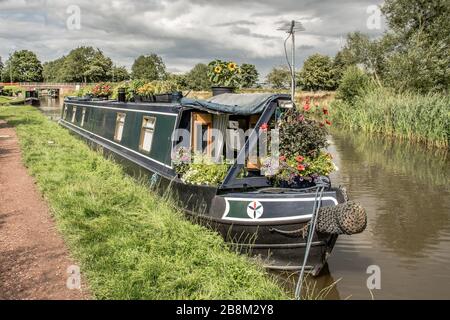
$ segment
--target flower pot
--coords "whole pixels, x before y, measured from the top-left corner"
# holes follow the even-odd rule
[[[93,97],[96,99],[94,100],[100,101],[104,101],[109,100],[109,96],[105,95],[100,95]]]
[[[141,102],[141,96],[136,94],[137,93],[133,93],[133,101],[137,103]]]
[[[170,103],[179,101],[182,97],[182,93],[180,92],[172,92],[174,93],[158,94],[154,95],[156,103],[157,102],[163,102]]]
[[[215,96],[226,93],[234,93],[235,88],[234,87],[220,86],[213,86],[212,88],[212,92],[213,96]]]
[[[142,95],[134,94],[134,100],[136,103],[147,102],[154,102],[154,96],[152,95]]]
[[[299,177],[296,177],[290,181],[280,181],[279,184],[281,188],[288,188],[297,189],[310,188],[316,186],[315,182],[311,179]]]

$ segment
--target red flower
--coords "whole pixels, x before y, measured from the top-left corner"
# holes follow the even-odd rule
[[[310,110],[311,107],[310,107],[309,103],[306,103],[303,107],[304,111],[306,111],[306,112]]]
[[[282,156],[279,157],[280,162],[281,161],[285,161],[286,159],[286,157],[282,155]]]
[[[306,104],[309,104],[310,100],[310,97],[308,96],[305,98]]]
[[[305,170],[305,166],[301,164],[299,164],[298,163],[297,168],[299,171],[304,171]]]
[[[332,124],[331,121],[327,120],[325,120],[325,122],[327,125],[331,125]]]
[[[299,122],[303,122],[305,120],[304,115],[299,115],[297,119]]]
[[[300,155],[295,158],[297,162],[301,162],[305,160],[306,159],[302,156]]]
[[[266,131],[267,131],[268,127],[268,124],[267,123],[263,123],[260,127],[261,130]]]
[[[328,115],[329,113],[328,109],[325,107],[323,109],[323,113],[324,115]]]

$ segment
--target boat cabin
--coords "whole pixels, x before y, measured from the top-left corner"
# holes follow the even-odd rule
[[[258,154],[258,137],[261,125],[269,123],[277,114],[276,110],[288,106],[290,99],[289,95],[257,94],[223,94],[207,100],[183,99],[176,103],[126,103],[114,101],[93,101],[89,99],[69,98],[65,100],[62,113],[61,124],[92,140],[106,148],[127,158],[168,179],[178,179],[173,164],[173,152],[180,146],[208,156],[219,162],[227,160],[234,163],[219,189],[250,188],[268,187],[271,183],[260,172],[260,164]]]

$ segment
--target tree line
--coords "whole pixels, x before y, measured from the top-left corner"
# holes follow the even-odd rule
[[[142,55],[135,59],[130,72],[123,66],[114,65],[112,59],[106,56],[100,49],[91,47],[79,47],[69,52],[66,56],[42,64],[34,52],[27,50],[16,51],[10,55],[9,59],[3,64],[0,57],[0,73],[2,82],[78,82],[82,83],[107,82],[118,82],[133,79],[149,81],[158,80],[173,80],[182,88],[197,90],[210,90],[211,84],[207,74],[208,68],[206,64],[200,63],[194,66],[190,71],[183,74],[176,74],[168,72],[162,58],[156,54]],[[241,86],[245,88],[253,87],[257,85],[259,74],[254,65],[243,63],[241,67]]]

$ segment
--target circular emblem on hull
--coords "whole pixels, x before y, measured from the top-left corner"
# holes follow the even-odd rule
[[[251,201],[247,207],[247,213],[249,217],[253,219],[257,219],[261,217],[263,213],[263,205],[258,201]]]

